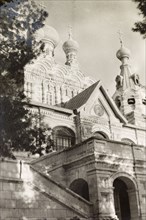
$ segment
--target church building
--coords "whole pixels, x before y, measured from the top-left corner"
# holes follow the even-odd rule
[[[23,156],[23,151],[16,161],[6,160],[0,162],[0,200],[0,220],[7,220],[101,220],[146,220],[146,147],[145,143],[146,133],[146,129],[145,125],[146,121],[146,88],[141,85],[138,73],[133,73],[130,64],[130,50],[124,46],[122,40],[120,49],[116,52],[116,57],[121,61],[120,74],[115,77],[116,85],[115,92],[111,98],[101,81],[95,81],[84,75],[80,69],[78,61],[78,54],[79,46],[78,42],[74,40],[70,29],[68,40],[64,42],[62,47],[66,56],[66,60],[65,64],[58,64],[55,59],[55,49],[59,41],[59,35],[53,27],[47,26],[41,30],[35,35],[45,44],[44,51],[33,64],[28,64],[25,68],[25,81],[24,88],[26,96],[30,99],[29,107],[32,112],[43,115],[45,123],[51,128],[54,145],[53,151],[41,157],[37,158]]]

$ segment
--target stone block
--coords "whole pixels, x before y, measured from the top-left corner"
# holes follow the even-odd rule
[[[3,190],[6,191],[14,191],[15,189],[15,183],[9,182],[5,182],[3,185]]]
[[[5,199],[1,199],[0,202],[0,208],[16,208],[16,201],[15,200]]]
[[[24,188],[23,183],[17,183],[15,186],[15,190],[16,192],[20,192],[24,191]]]
[[[11,199],[11,191],[1,191],[0,195],[0,199]]]

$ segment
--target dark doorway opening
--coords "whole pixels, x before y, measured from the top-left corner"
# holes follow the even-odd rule
[[[71,184],[69,188],[74,192],[79,195],[85,199],[89,201],[89,191],[88,184],[85,180],[81,179],[78,179],[74,180]]]
[[[116,215],[118,216],[119,220],[131,220],[130,207],[129,202],[129,198],[127,190],[128,189],[125,183],[123,183],[125,182],[119,179],[116,179],[114,182],[113,187],[114,185],[114,197],[115,207]]]

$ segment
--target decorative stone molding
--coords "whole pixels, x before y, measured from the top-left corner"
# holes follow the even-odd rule
[[[93,125],[92,129],[92,133],[98,132],[102,132],[106,135],[108,139],[110,139],[110,135],[111,137],[109,127],[105,127],[104,125],[104,127],[99,125],[100,124],[96,125]]]
[[[131,184],[134,185],[136,191],[137,189],[138,191],[138,186],[136,178],[132,175],[128,173],[124,172],[117,172],[113,174],[109,177],[109,181],[111,188],[113,185],[113,183],[115,179],[124,177],[128,179],[126,180],[130,180],[128,182],[130,188]]]

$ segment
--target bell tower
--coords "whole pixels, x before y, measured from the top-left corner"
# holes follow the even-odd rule
[[[126,118],[130,124],[138,125],[141,126],[145,126],[145,119],[146,115],[145,106],[146,108],[145,88],[140,83],[139,75],[135,73],[132,73],[131,68],[130,64],[129,66],[130,53],[131,55],[130,50],[123,45],[123,41],[121,37],[121,32],[120,35],[120,40],[121,46],[119,50],[118,50],[116,54],[117,58],[121,61],[120,72],[120,74],[116,76],[116,90],[113,96],[113,98],[117,106],[122,113]]]

